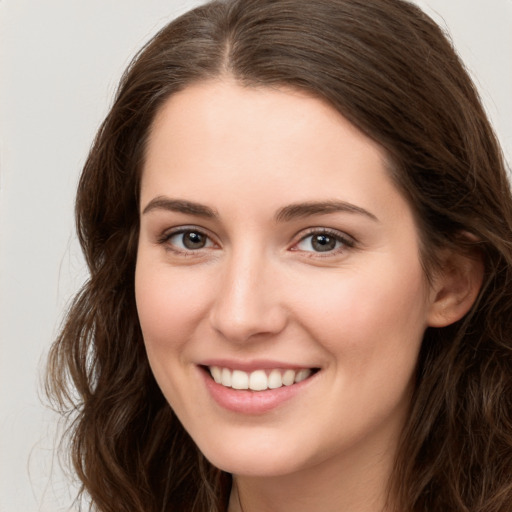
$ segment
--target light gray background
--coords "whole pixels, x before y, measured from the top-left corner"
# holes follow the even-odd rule
[[[85,277],[82,259],[74,236],[73,217],[74,192],[80,170],[95,132],[109,106],[119,77],[135,51],[168,20],[201,2],[190,0],[0,0],[0,440],[0,512],[65,511],[71,504],[69,483],[60,473],[53,450],[56,427],[55,417],[42,406],[39,389],[46,351],[55,335],[67,304]],[[417,0],[420,5],[448,30],[476,81],[509,161],[512,154],[512,0]]]

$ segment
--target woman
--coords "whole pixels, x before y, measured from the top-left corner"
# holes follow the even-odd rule
[[[50,356],[49,391],[64,412],[70,404],[77,416],[69,432],[74,466],[92,503],[99,511],[262,511],[267,510],[512,511],[512,370],[511,341],[512,197],[499,147],[467,73],[439,28],[419,9],[401,0],[233,0],[209,3],[170,23],[142,50],[124,76],[115,103],[100,130],[83,172],[77,196],[77,227],[92,277],[77,297]]]

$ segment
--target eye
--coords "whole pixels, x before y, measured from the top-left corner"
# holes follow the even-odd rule
[[[307,252],[326,253],[336,253],[345,248],[353,247],[354,243],[348,236],[341,235],[341,233],[323,229],[325,230],[317,230],[305,236],[294,246],[293,250],[298,250]]]
[[[169,245],[174,250],[178,252],[185,252],[198,250],[214,246],[214,244],[210,238],[204,233],[196,229],[180,229],[182,230],[172,232],[165,235],[159,242]]]

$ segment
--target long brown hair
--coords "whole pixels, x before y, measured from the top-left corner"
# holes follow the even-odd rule
[[[77,230],[91,276],[73,302],[60,335],[50,352],[47,390],[57,408],[70,417],[69,440],[73,465],[94,508],[102,512],[225,511],[231,478],[209,464],[199,452],[164,399],[149,369],[134,300],[134,274],[138,233],[139,181],[148,134],[157,110],[170,95],[192,83],[228,74],[244,86],[289,86],[304,90],[326,101],[387,151],[393,179],[409,201],[420,229],[422,258],[427,276],[435,268],[438,249],[448,246],[463,252],[476,244],[485,262],[484,284],[475,306],[460,322],[445,328],[427,330],[419,357],[416,386],[390,485],[390,494],[399,511],[512,512],[512,197],[501,152],[470,78],[441,29],[416,7],[402,0],[218,0],[189,12],[162,29],[135,58],[121,81],[114,105],[100,129],[81,176],[76,203]]]

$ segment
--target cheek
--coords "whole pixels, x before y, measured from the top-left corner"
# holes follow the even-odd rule
[[[332,353],[342,350],[360,354],[365,351],[371,352],[375,349],[384,351],[412,345],[416,349],[426,327],[426,317],[427,307],[425,278],[420,264],[413,259],[400,262],[391,258],[387,261],[382,259],[377,267],[369,265],[363,268],[327,276],[323,279],[316,279],[314,290],[306,280],[297,291],[303,298],[300,302],[301,316]]]
[[[154,349],[163,350],[174,350],[185,341],[196,327],[202,312],[207,295],[200,280],[191,273],[183,272],[171,272],[167,266],[156,263],[146,264],[144,258],[140,258],[137,264],[135,275],[135,291],[137,308],[141,327],[148,352]]]
[[[155,378],[168,402],[179,416],[187,409],[186,400],[191,390],[183,387],[191,376],[187,374],[193,367],[184,365],[189,347],[188,341],[192,338],[204,309],[199,298],[206,296],[198,289],[199,281],[184,279],[182,273],[172,272],[168,265],[158,263],[154,261],[148,262],[141,256],[137,263],[135,275],[135,294],[138,313],[148,360]]]

